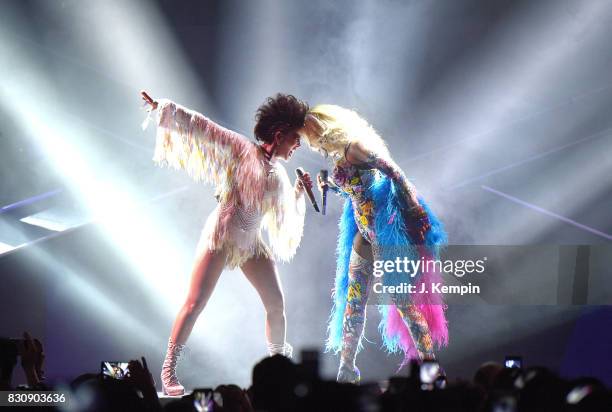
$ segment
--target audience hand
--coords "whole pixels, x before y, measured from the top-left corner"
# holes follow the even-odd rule
[[[21,364],[27,379],[28,385],[32,387],[38,385],[43,378],[42,366],[44,361],[44,355],[42,345],[38,339],[32,339],[31,335],[27,332],[24,332],[23,336],[24,340],[18,340],[17,345],[18,353],[21,359]]]

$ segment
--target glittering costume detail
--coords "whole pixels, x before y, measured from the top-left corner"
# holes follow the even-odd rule
[[[355,221],[359,230],[364,238],[371,243],[375,243],[376,235],[374,224],[374,202],[372,198],[367,195],[367,188],[371,185],[375,171],[373,170],[368,173],[363,173],[343,157],[337,161],[332,174],[333,181],[344,193],[348,194],[353,206]]]
[[[415,222],[410,220],[412,215],[405,212],[414,194],[409,183],[405,182],[405,176],[388,162],[369,159],[364,166],[356,167],[344,157],[337,158],[332,176],[333,182],[344,192],[347,199],[339,225],[340,231],[337,251],[338,259],[334,292],[334,307],[329,321],[326,349],[336,352],[344,352],[344,320],[350,297],[352,246],[354,236],[358,231],[371,245],[375,260],[394,260],[400,253],[414,260],[421,258],[428,260],[435,258],[446,241],[446,235],[440,222],[422,199],[416,199],[417,206],[428,218]],[[446,345],[448,340],[448,331],[444,311],[445,307],[441,297],[435,294],[416,294],[420,296],[392,296],[393,301],[378,307],[383,317],[379,326],[385,348],[390,352],[402,351],[405,356],[404,362],[411,358],[433,358],[433,344]],[[396,285],[406,280],[417,285],[419,291],[421,283],[429,284],[442,281],[439,273],[418,273],[414,279],[406,279],[405,274],[386,273],[383,278],[384,285]],[[424,244],[418,247],[412,236],[411,224],[421,225],[424,233]],[[390,175],[382,174],[381,169]]]
[[[356,366],[352,366],[342,363],[341,363],[338,371],[337,378],[337,382],[344,383],[348,383],[359,384],[361,379],[360,370]]]
[[[435,357],[433,350],[433,343],[427,322],[420,310],[414,305],[408,305],[397,309],[399,314],[408,327],[411,336],[416,348],[419,359],[434,359]]]
[[[226,250],[228,255],[226,265],[231,268],[239,266],[251,257],[259,255],[274,256],[280,260],[287,261],[294,255],[302,237],[305,209],[304,196],[296,197],[284,167],[276,162],[270,163],[258,146],[241,135],[220,126],[201,114],[164,99],[159,101],[157,124],[157,134],[154,161],[158,164],[184,170],[196,180],[214,183],[219,204],[207,220],[198,247],[213,250]],[[267,228],[270,249],[263,241],[261,235],[261,227]]]
[[[184,388],[179,381],[176,374],[177,363],[185,348],[185,345],[181,344],[176,344],[171,340],[169,339],[167,351],[162,368],[161,374],[162,388],[164,393],[171,396],[180,396],[184,394]]]
[[[361,342],[366,320],[366,305],[368,298],[373,268],[371,262],[361,257],[353,249],[350,260],[347,300],[343,321],[341,360],[341,364],[338,374],[338,381],[357,383],[359,372],[355,364],[357,352],[362,348]]]

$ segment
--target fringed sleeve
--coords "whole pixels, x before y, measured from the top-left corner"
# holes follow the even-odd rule
[[[276,190],[272,190],[276,195],[271,198],[268,210],[264,217],[264,225],[267,229],[269,242],[273,253],[279,260],[288,261],[294,256],[299,245],[303,234],[305,210],[305,200],[303,194],[296,198],[294,189],[285,170],[281,165],[277,164],[274,170],[275,179],[273,184],[277,185]]]
[[[262,197],[261,187],[265,184],[265,179],[255,145],[243,136],[221,126],[199,113],[188,109],[169,100],[164,99],[159,102],[158,110],[156,144],[153,159],[156,163],[177,169],[183,169],[197,181],[204,181],[215,185],[221,201],[238,201],[245,206],[254,206],[260,204]],[[240,185],[240,190],[232,190],[236,185]],[[240,196],[240,199],[228,199],[232,196]]]

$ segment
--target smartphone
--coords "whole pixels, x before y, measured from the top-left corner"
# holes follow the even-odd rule
[[[213,396],[214,392],[212,388],[199,388],[193,390],[192,394],[194,407],[197,412],[212,412],[214,407],[214,401]]]
[[[129,371],[128,366],[128,362],[120,361],[101,361],[101,374],[103,378],[116,379],[122,380],[126,377]]]
[[[438,362],[433,360],[425,360],[420,366],[419,376],[421,383],[429,385],[434,383],[434,382],[438,376],[440,370],[440,366]]]
[[[581,402],[583,399],[594,391],[593,387],[590,385],[579,385],[581,386],[574,387],[568,394],[566,398],[567,403],[571,405],[575,405]]]
[[[507,356],[506,355],[504,364],[506,368],[516,368],[521,369],[522,367],[522,357],[518,356]]]

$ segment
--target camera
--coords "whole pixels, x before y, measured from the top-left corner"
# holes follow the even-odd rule
[[[214,391],[212,388],[197,388],[199,389],[194,389],[191,396],[193,397],[193,406],[197,412],[210,412],[214,410],[214,397],[213,399]]]
[[[101,361],[101,375],[103,379],[116,379],[121,380],[125,378],[129,373],[128,362],[120,361]]]
[[[522,367],[522,357],[518,356],[506,356],[505,359],[504,366],[507,368],[516,368],[521,369]]]

